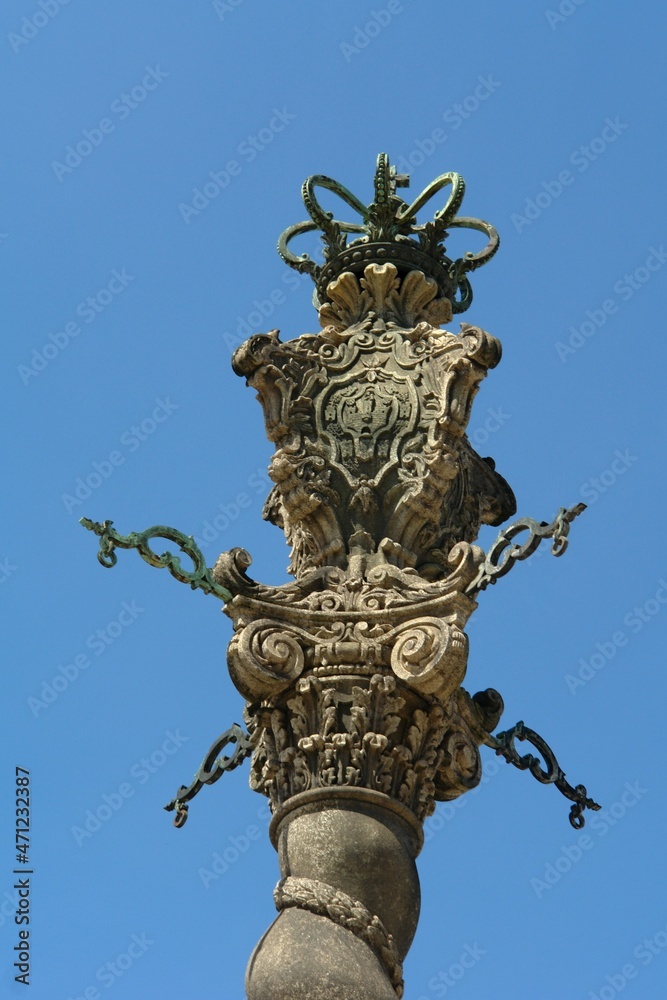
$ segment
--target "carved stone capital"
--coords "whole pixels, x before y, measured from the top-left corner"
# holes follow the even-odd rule
[[[288,689],[304,674],[334,678],[340,675],[367,677],[376,672],[390,674],[417,693],[445,704],[464,679],[467,661],[467,639],[463,630],[476,604],[464,591],[478,570],[482,552],[461,542],[454,553],[454,569],[443,582],[426,583],[415,571],[403,571],[389,564],[372,567],[362,578],[337,569],[317,572],[300,582],[273,588],[257,584],[245,574],[251,558],[242,549],[221,555],[214,570],[214,579],[237,593],[224,611],[234,622],[235,632],[228,649],[228,665],[233,682],[249,702],[268,700]]]
[[[315,789],[356,787],[383,793],[409,809],[420,823],[434,810],[435,800],[452,799],[475,786],[482,776],[478,747],[485,737],[482,719],[467,694],[459,688],[444,705],[420,696],[387,673],[375,673],[368,677],[342,676],[323,678],[310,674],[297,681],[294,692],[248,708],[248,721],[255,745],[250,786],[268,796],[274,811],[279,810],[291,797]]]

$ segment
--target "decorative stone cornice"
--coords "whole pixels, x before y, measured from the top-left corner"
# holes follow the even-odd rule
[[[455,549],[460,562],[445,580],[431,584],[414,572],[401,570],[389,564],[374,567],[361,579],[337,568],[314,572],[298,583],[274,588],[254,584],[236,565],[247,566],[249,557],[243,549],[221,556],[212,574],[220,586],[232,586],[237,596],[224,608],[235,624],[235,633],[228,649],[228,665],[233,681],[249,701],[268,699],[289,688],[304,672],[327,678],[341,673],[351,676],[368,676],[378,671],[387,672],[425,696],[435,696],[444,703],[464,679],[467,656],[467,639],[463,630],[477,603],[463,591],[477,573],[484,553],[476,547],[462,542]]]

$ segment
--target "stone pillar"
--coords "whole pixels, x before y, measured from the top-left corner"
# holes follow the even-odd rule
[[[185,823],[189,799],[252,753],[250,787],[268,797],[273,815],[270,832],[279,855],[281,878],[274,895],[279,915],[254,950],[245,981],[249,1000],[385,1000],[403,994],[401,964],[412,942],[419,915],[419,884],[415,862],[423,840],[422,823],[440,801],[452,800],[477,785],[482,775],[478,748],[483,742],[543,783],[554,783],[572,803],[569,822],[580,830],[583,808],[599,809],[582,785],[570,786],[547,743],[522,723],[492,737],[504,705],[493,688],[470,696],[463,686],[468,658],[467,622],[476,607],[474,596],[551,537],[554,556],[565,552],[570,523],[585,507],[561,508],[551,524],[523,518],[501,531],[487,555],[474,543],[482,524],[499,525],[516,511],[514,495],[491,459],[478,455],[465,434],[479,384],[501,358],[500,342],[480,328],[462,323],[459,334],[440,329],[473,300],[467,275],[494,256],[499,236],[488,222],[458,215],[465,186],[460,174],[442,174],[408,206],[395,192],[408,184],[380,153],[375,176],[375,199],[367,206],[336,181],[318,174],[305,181],[302,197],[312,220],[289,228],[277,248],[287,264],[314,277],[321,331],[282,343],[277,330],[252,337],[234,353],[233,368],[255,389],[264,411],[267,435],[276,447],[269,470],[273,485],[262,515],[284,531],[291,550],[291,584],[264,586],[247,576],[251,556],[242,548],[221,554],[212,572],[192,538],[163,525],[121,537],[108,522],[81,521],[100,537],[99,561],[108,568],[116,563],[115,547],[136,548],[146,561],[222,600],[235,628],[227,656],[231,679],[246,701],[247,734],[236,724],[211,747],[195,779],[168,804],[178,827]],[[451,228],[483,232],[489,240],[481,251],[450,259],[443,244]],[[336,193],[362,217],[359,223],[340,222],[318,204],[316,187]],[[324,265],[287,249],[292,238],[321,228],[324,245]],[[170,551],[158,556],[149,543],[159,537],[177,543],[194,565],[187,571]],[[431,222],[417,224],[417,212],[443,188],[449,195]],[[513,741],[529,740],[545,761],[518,752]],[[232,757],[218,756],[230,742],[237,745]]]
[[[274,817],[271,827],[272,839],[278,850],[282,878],[274,894],[280,914],[257,947],[249,963],[246,984],[248,1000],[287,1000],[296,997],[325,997],[329,1000],[390,1000],[403,993],[401,964],[413,939],[419,915],[420,895],[415,857],[422,844],[421,828],[409,811],[381,793],[362,788],[334,788],[309,790],[293,797]]]
[[[257,391],[264,409],[268,436],[278,446],[269,471],[275,485],[265,505],[265,516],[284,529],[292,548],[293,583],[269,588],[247,576],[251,557],[240,548],[221,555],[214,570],[215,581],[235,596],[225,607],[236,629],[227,654],[231,678],[247,700],[246,721],[254,748],[250,786],[268,797],[273,813],[271,836],[279,854],[281,878],[274,894],[279,915],[257,946],[247,970],[248,1000],[388,1000],[403,993],[401,965],[417,928],[420,895],[415,859],[423,841],[422,824],[439,800],[452,799],[478,784],[482,774],[478,748],[498,721],[503,702],[493,690],[472,697],[462,688],[469,647],[464,628],[477,603],[466,592],[483,562],[484,552],[472,543],[482,522],[497,523],[514,512],[514,495],[491,463],[477,455],[464,434],[477,384],[500,358],[500,344],[479,328],[464,325],[458,336],[433,325],[452,313],[449,301],[439,296],[437,283],[418,270],[402,275],[393,263],[365,265],[361,279],[348,271],[329,283],[320,316],[324,331],[282,344],[276,332],[254,336],[234,354],[233,365]]]
[[[241,549],[221,555],[214,570],[216,581],[235,595],[225,610],[236,626],[228,654],[230,675],[247,700],[247,721],[254,745],[251,786],[269,797],[274,815],[270,831],[279,853],[282,878],[275,895],[279,916],[258,945],[249,965],[246,984],[249,1000],[382,999],[402,994],[401,964],[416,931],[420,889],[414,862],[422,842],[421,825],[438,800],[451,799],[479,783],[481,772],[478,748],[498,720],[502,703],[494,692],[471,698],[462,687],[469,647],[463,627],[477,604],[464,591],[477,572],[484,553],[471,543],[483,519],[494,522],[514,511],[510,487],[474,451],[463,433],[477,382],[501,355],[496,340],[470,326],[457,337],[427,323],[402,328],[373,312],[364,327],[325,328],[324,333],[281,344],[276,334],[254,336],[234,355],[234,366],[257,389],[266,414],[268,433],[279,446],[269,471],[276,484],[264,512],[289,535],[295,584],[265,587],[246,576],[251,557]],[[366,297],[377,303],[390,284],[401,287],[395,267],[370,265],[365,270]],[[404,281],[418,301],[435,292],[424,275],[413,272]],[[346,304],[362,289],[351,274],[329,289],[333,299],[344,290]]]

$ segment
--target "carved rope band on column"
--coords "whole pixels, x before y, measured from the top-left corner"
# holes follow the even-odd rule
[[[385,968],[398,998],[403,996],[402,966],[394,940],[378,916],[372,914],[362,903],[329,884],[318,880],[288,876],[278,883],[274,892],[276,907],[279,911],[291,907],[301,908],[320,916],[324,916],[350,931],[371,948]]]

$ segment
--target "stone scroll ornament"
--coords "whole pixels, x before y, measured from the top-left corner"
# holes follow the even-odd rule
[[[151,564],[220,600],[235,629],[227,653],[230,676],[245,701],[245,729],[235,723],[213,743],[195,777],[166,807],[182,827],[195,794],[250,757],[250,785],[268,798],[273,813],[269,833],[279,857],[281,878],[274,896],[279,915],[250,958],[246,979],[248,1000],[386,1000],[403,994],[402,964],[417,927],[420,896],[415,859],[423,843],[423,823],[439,802],[455,799],[481,782],[481,744],[543,783],[552,783],[571,801],[571,824],[582,827],[584,809],[599,809],[582,785],[571,786],[547,743],[522,723],[494,736],[504,706],[493,688],[471,696],[463,686],[468,662],[467,624],[479,594],[549,538],[554,556],[564,553],[571,524],[585,507],[561,508],[550,523],[524,518],[503,529],[487,554],[474,544],[482,525],[501,525],[516,513],[515,495],[490,458],[479,456],[466,434],[472,403],[484,377],[501,360],[501,343],[479,327],[462,323],[457,334],[441,327],[472,303],[470,275],[496,253],[499,235],[489,223],[459,214],[465,185],[458,173],[442,174],[408,205],[396,192],[409,184],[380,154],[369,205],[324,174],[308,178],[301,193],[310,219],[283,232],[277,247],[286,264],[312,277],[321,330],[282,342],[277,330],[253,336],[234,352],[233,369],[257,392],[274,452],[269,471],[273,483],[262,516],[283,530],[291,550],[289,583],[269,587],[249,577],[250,555],[238,548],[222,554],[211,570],[192,538],[162,525],[123,537],[106,522],[81,521],[100,538],[99,560],[107,568],[116,562],[116,548],[134,548]],[[322,262],[294,252],[294,241],[313,230],[322,233]],[[445,245],[454,230],[468,233],[478,246],[459,257],[448,256]],[[322,189],[341,198],[353,221],[339,220],[319,204]],[[438,207],[430,221],[418,224],[417,213],[436,196]],[[163,538],[181,551],[157,554],[150,543]],[[516,742],[528,741],[540,756],[518,753]]]

